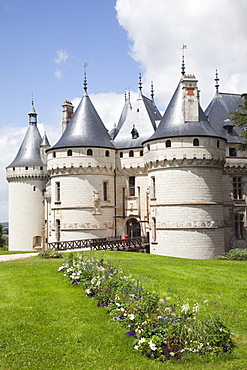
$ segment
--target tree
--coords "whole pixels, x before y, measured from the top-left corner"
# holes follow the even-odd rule
[[[247,100],[244,100],[242,104],[238,105],[238,110],[229,112],[230,116],[231,114],[231,119],[234,123],[236,125],[242,128],[243,130],[239,137],[244,138],[244,142],[236,145],[236,149],[240,151],[247,151]]]
[[[3,236],[4,228],[4,227],[1,223],[0,226],[0,248],[4,247],[6,243],[5,237]]]

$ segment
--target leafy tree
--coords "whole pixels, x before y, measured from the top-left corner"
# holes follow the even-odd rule
[[[231,119],[235,124],[243,129],[242,133],[238,136],[243,137],[245,141],[236,145],[236,149],[240,151],[246,151],[247,149],[247,100],[244,100],[242,104],[238,105],[238,110],[229,112],[230,116],[231,114]]]

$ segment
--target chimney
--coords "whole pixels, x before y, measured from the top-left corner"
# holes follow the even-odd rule
[[[199,120],[199,93],[197,85],[198,80],[196,79],[194,75],[184,75],[183,78],[182,82],[183,100],[183,109],[184,121],[187,122],[198,122]]]
[[[62,103],[63,111],[63,115],[62,128],[62,132],[64,132],[67,126],[73,115],[74,109],[74,107],[71,101],[65,100],[63,104]]]

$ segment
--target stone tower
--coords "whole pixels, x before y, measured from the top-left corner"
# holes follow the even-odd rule
[[[42,248],[44,241],[44,201],[43,196],[47,180],[46,162],[41,155],[42,147],[41,149],[42,139],[37,126],[37,115],[33,103],[29,115],[29,126],[27,132],[19,150],[14,160],[6,169],[6,177],[9,184],[9,250],[19,250],[30,251],[36,248]],[[49,143],[46,135],[43,141],[44,146],[48,147]]]
[[[148,173],[150,192],[149,196],[151,239],[150,252],[156,254],[179,257],[204,259],[212,258],[216,255],[224,253],[224,232],[223,209],[222,178],[223,167],[225,162],[225,139],[214,131],[202,110],[199,103],[199,97],[196,78],[192,75],[184,75],[179,84],[155,133],[144,144],[144,158]]]
[[[48,157],[48,172],[50,176],[50,184],[47,188],[48,216],[48,242],[97,238],[113,236],[115,232],[114,225],[114,208],[115,156],[115,150],[108,132],[94,107],[87,93],[87,83],[85,78],[84,83],[84,94],[73,116],[67,125],[59,141],[47,151]]]

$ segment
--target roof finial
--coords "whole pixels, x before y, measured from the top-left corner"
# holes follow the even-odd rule
[[[216,93],[220,92],[219,91],[219,85],[218,81],[219,83],[218,72],[216,68],[215,80],[216,84],[215,83]]]
[[[139,88],[141,92],[142,90],[142,76],[140,72],[139,74]]]
[[[33,92],[32,90],[32,106],[34,106],[34,105]]]
[[[86,63],[84,63],[84,83],[83,84],[85,93],[87,93],[87,82],[86,71],[86,67],[88,67],[88,64]]]
[[[151,81],[151,92],[150,90],[151,94],[151,98],[153,102],[154,100],[154,94],[153,81]]]
[[[181,72],[184,77],[185,74],[185,70],[184,55],[184,50],[187,49],[187,45],[183,44],[181,50],[182,48],[182,63]]]

